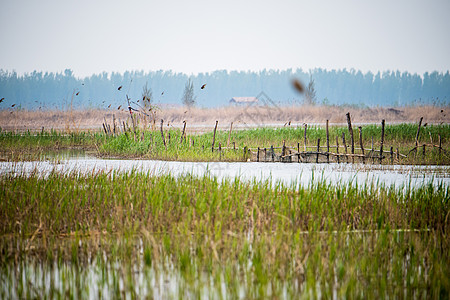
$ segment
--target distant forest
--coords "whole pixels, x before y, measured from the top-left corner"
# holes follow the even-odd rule
[[[317,104],[336,105],[347,105],[364,107],[385,106],[402,106],[432,104],[437,105],[450,105],[450,74],[435,72],[419,75],[406,72],[392,71],[374,73],[352,70],[332,70],[316,69],[311,71],[295,70],[265,70],[256,72],[250,71],[230,71],[222,70],[190,76],[186,74],[169,71],[154,71],[150,72],[138,71],[119,73],[102,73],[83,78],[76,78],[72,71],[68,69],[61,73],[34,72],[19,76],[16,72],[0,70],[0,98],[5,98],[0,105],[0,109],[9,109],[13,103],[18,109],[68,109],[72,101],[73,108],[105,108],[126,105],[126,94],[134,101],[140,100],[145,84],[151,90],[153,103],[160,105],[181,105],[185,85],[189,78],[194,84],[197,107],[217,107],[229,105],[229,100],[233,97],[254,97],[263,92],[276,104],[284,105],[303,104],[304,96],[295,91],[291,84],[293,78],[300,80],[306,88],[311,79],[313,80]],[[204,89],[199,88],[206,83]]]

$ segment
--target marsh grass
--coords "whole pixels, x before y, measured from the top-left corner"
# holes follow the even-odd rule
[[[148,297],[271,298],[325,297],[352,298],[436,298],[448,295],[450,288],[449,226],[450,188],[443,185],[426,185],[416,188],[406,187],[399,189],[368,182],[361,186],[349,185],[334,186],[323,182],[315,182],[297,189],[272,182],[245,182],[187,175],[177,178],[168,175],[160,176],[135,171],[124,173],[111,171],[88,174],[73,173],[63,174],[54,172],[44,178],[37,173],[27,176],[4,175],[0,178],[1,298],[21,298],[62,296],[67,297]]]
[[[42,157],[46,152],[61,149],[84,149],[95,151],[100,156],[189,161],[245,161],[253,156],[244,156],[244,147],[252,148],[254,161],[256,158],[255,152],[258,147],[268,149],[272,146],[280,148],[284,141],[291,151],[297,151],[297,145],[303,152],[304,140],[304,127],[263,128],[232,131],[231,137],[228,131],[216,131],[214,151],[212,151],[213,131],[201,134],[187,134],[181,143],[181,130],[173,127],[164,130],[164,144],[160,130],[149,130],[137,129],[135,133],[131,130],[113,135],[107,135],[102,132],[81,132],[61,133],[56,131],[33,133],[28,132],[22,133],[0,132],[1,155],[3,160],[24,160]],[[417,125],[411,124],[400,124],[396,125],[387,125],[385,129],[384,156],[384,163],[413,164],[435,164],[446,165],[450,164],[450,125],[430,125],[422,127],[419,139],[419,147],[416,151],[410,152],[415,146],[415,140]],[[365,125],[362,130],[365,153],[369,154],[372,149],[371,141],[373,136],[375,151],[380,150],[381,126],[377,125]],[[321,151],[326,151],[326,132],[324,126],[312,126],[307,129],[307,145],[309,151],[316,149],[317,139],[321,138]],[[350,153],[350,136],[346,126],[330,126],[330,152],[336,152],[336,137],[339,137],[340,153],[344,153],[342,140],[343,133]],[[400,160],[395,159],[391,161],[389,151],[393,146],[394,158],[397,147],[402,155]],[[354,127],[355,147],[359,148],[359,136],[358,129]],[[440,136],[443,149],[440,153],[438,148],[430,146],[430,144],[437,145]],[[425,157],[423,153],[422,144],[427,144]],[[277,155],[282,152],[277,148]],[[220,143],[222,151],[218,152]],[[369,158],[366,162],[373,162]],[[356,153],[361,153],[357,148]]]

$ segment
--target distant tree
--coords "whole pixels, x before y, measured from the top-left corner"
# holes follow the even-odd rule
[[[147,83],[143,86],[142,93],[142,97],[143,105],[144,107],[146,112],[148,112],[152,110],[153,95],[152,92],[151,88],[148,87],[148,82],[145,82]]]
[[[315,105],[317,102],[317,100],[315,88],[315,84],[311,74],[310,79],[310,81],[306,90],[305,95],[304,103],[307,105]]]
[[[194,93],[194,88],[193,83],[190,78],[186,83],[182,99],[182,103],[186,106],[190,107],[194,106],[196,101],[196,97]]]

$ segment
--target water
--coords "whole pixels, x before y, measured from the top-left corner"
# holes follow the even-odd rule
[[[27,175],[36,172],[44,176],[53,171],[66,173],[71,172],[88,173],[113,170],[123,172],[137,171],[142,172],[150,172],[156,175],[170,174],[177,177],[187,174],[202,176],[206,175],[216,177],[219,181],[226,178],[231,179],[238,178],[245,181],[261,181],[270,180],[274,183],[279,182],[289,186],[307,185],[318,180],[324,180],[332,184],[362,184],[375,182],[389,186],[403,187],[409,185],[413,187],[432,182],[434,185],[442,184],[449,187],[450,181],[450,166],[409,166],[395,165],[391,166],[354,164],[320,164],[310,163],[306,164],[292,163],[224,162],[186,162],[151,160],[134,160],[100,159],[92,157],[81,156],[77,157],[62,158],[44,161],[6,162],[0,162],[0,174]]]

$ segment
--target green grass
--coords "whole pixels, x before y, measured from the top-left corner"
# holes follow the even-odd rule
[[[272,182],[248,183],[234,179],[219,182],[216,178],[186,176],[177,178],[133,171],[129,173],[103,172],[88,175],[73,173],[65,174],[53,173],[44,179],[38,174],[14,177],[7,175],[0,177],[0,277],[1,281],[0,296],[5,299],[15,295],[19,298],[55,296],[74,297],[123,297],[128,296],[203,297],[218,298],[223,293],[231,298],[290,298],[333,297],[333,292],[339,298],[444,298],[450,291],[450,264],[449,237],[450,187],[427,185],[416,188],[397,189],[373,183],[357,186],[348,185],[334,186],[320,181],[297,189]]]
[[[95,133],[83,132],[66,134],[58,133],[54,131],[35,134],[26,133],[22,134],[1,132],[0,139],[1,152],[8,160],[26,160],[33,154],[38,157],[47,151],[57,149],[81,148],[95,151],[102,156],[190,161],[245,161],[249,158],[256,160],[256,154],[244,156],[244,147],[251,148],[254,154],[257,148],[281,147],[284,142],[292,151],[297,151],[297,145],[303,152],[304,140],[304,128],[266,128],[242,130],[232,132],[230,140],[228,131],[217,131],[213,153],[212,148],[213,133],[188,135],[181,143],[181,130],[176,129],[164,130],[165,147],[160,131],[147,131],[137,130],[136,134],[130,131],[113,136],[109,136],[103,133]],[[411,154],[395,163],[414,164],[450,164],[450,125],[430,125],[422,127],[419,139],[419,145],[430,144],[438,145],[438,137],[440,136],[443,149],[440,154],[437,147],[426,146],[426,156],[422,155],[422,147],[410,154],[410,150],[415,147],[415,140],[417,125],[411,124],[386,125],[385,132],[384,151],[386,158],[384,163],[390,163],[390,146],[394,152],[398,149],[402,155]],[[372,147],[372,136],[374,141],[374,148],[379,151],[381,138],[381,125],[364,125],[362,131],[365,153],[369,153]],[[336,152],[336,137],[338,137],[340,146],[339,153],[344,153],[342,135],[344,133],[348,152],[350,154],[350,136],[347,128],[342,126],[330,126],[330,152]],[[324,127],[314,126],[307,129],[307,143],[309,151],[316,149],[317,139],[321,139],[321,151],[326,151],[326,132]],[[354,143],[356,148],[360,147],[358,128],[354,127]],[[219,143],[223,151],[218,152]],[[280,154],[281,150],[277,149],[276,153]],[[360,154],[360,149],[355,152]]]

